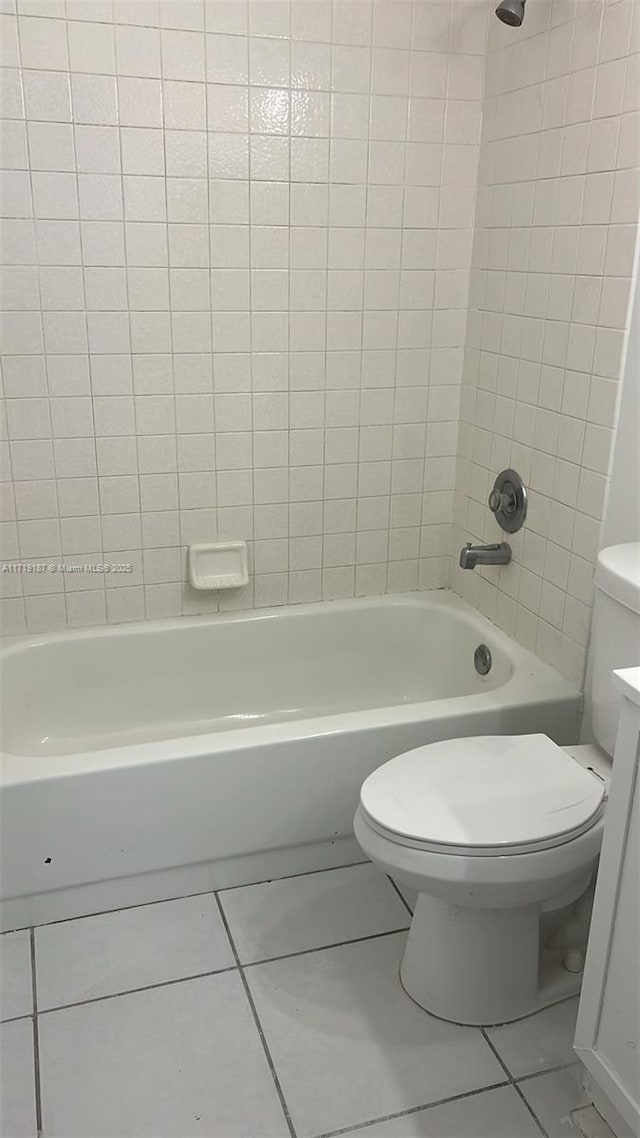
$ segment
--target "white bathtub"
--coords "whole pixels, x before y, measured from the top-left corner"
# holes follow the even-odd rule
[[[561,745],[577,741],[580,693],[553,670],[514,643],[456,597],[441,591],[285,608],[245,614],[135,624],[13,640],[2,647],[2,928],[10,928],[363,860],[352,834],[352,819],[362,781],[376,766],[409,747],[457,735],[545,731]],[[487,677],[476,674],[473,652],[481,641],[490,647],[494,663]]]

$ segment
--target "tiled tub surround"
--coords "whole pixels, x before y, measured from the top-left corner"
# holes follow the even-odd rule
[[[466,315],[488,8],[486,1],[380,0],[66,0],[2,1],[3,227],[4,372],[8,444],[4,444],[3,558],[58,563],[132,563],[134,572],[102,580],[95,574],[2,576],[4,629],[16,632],[212,611],[219,599],[195,594],[184,584],[184,547],[192,542],[236,538],[250,541],[251,587],[219,603],[242,608],[445,584],[448,574],[460,386]]]
[[[520,1022],[484,1031],[448,1024],[424,1013],[403,993],[396,971],[411,913],[393,885],[367,862],[331,871],[191,897],[6,934],[0,940],[3,968],[2,1011],[3,1131],[15,1138],[34,1138],[39,1127],[44,1138],[176,1138],[299,1138],[343,1134],[382,1138],[578,1138],[569,1113],[584,1101],[572,1046],[576,1004],[573,999]]]
[[[452,586],[517,640],[581,683],[591,612],[593,566],[598,545],[617,404],[638,222],[640,4],[626,1],[530,2],[522,29],[509,31],[495,19],[490,24],[472,278],[463,382],[454,551],[466,540],[498,540],[496,526],[486,508],[486,497],[497,472],[513,465],[530,485],[530,509],[525,529],[511,539],[515,559],[506,569],[453,570]]]

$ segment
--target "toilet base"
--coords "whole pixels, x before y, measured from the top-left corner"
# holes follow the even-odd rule
[[[504,909],[464,907],[421,893],[418,898],[401,965],[400,978],[407,994],[426,1011],[448,1021],[475,1026],[484,1026],[516,1020],[577,993],[581,986],[581,975],[566,971],[559,956],[540,951],[540,907],[536,905]]]

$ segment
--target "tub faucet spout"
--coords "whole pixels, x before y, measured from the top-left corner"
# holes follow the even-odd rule
[[[510,562],[512,555],[511,547],[507,542],[473,546],[470,542],[460,551],[459,564],[461,568],[473,570],[477,565],[505,565]]]

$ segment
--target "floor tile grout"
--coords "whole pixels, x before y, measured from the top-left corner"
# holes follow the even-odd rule
[[[401,901],[411,916],[413,917],[413,910],[397,885],[393,878],[387,874],[386,877],[399,897]]]
[[[30,1019],[34,1018],[34,1012],[29,1012],[21,1015],[8,1017],[4,1019],[0,1019],[0,1024],[4,1026],[5,1025],[14,1023],[19,1022],[23,1020]]]
[[[30,956],[32,991],[33,1027],[34,1069],[34,1086],[37,1135],[41,1134],[43,1125],[40,1068],[38,1015],[37,1000],[37,986],[35,940],[35,930],[32,926],[29,931],[30,947]]]
[[[362,936],[350,938],[340,941],[318,945],[305,949],[300,949],[293,952],[279,954],[271,957],[262,958],[258,960],[245,962],[240,960],[239,953],[237,957],[237,963],[221,968],[208,970],[205,972],[176,977],[168,980],[111,993],[95,997],[90,997],[85,1000],[73,1001],[67,1004],[57,1005],[50,1008],[42,1008],[36,1013],[28,1013],[24,1015],[10,1017],[4,1020],[0,1019],[0,1023],[10,1023],[22,1019],[29,1018],[33,1014],[41,1015],[76,1007],[133,994],[143,991],[174,985],[178,983],[191,981],[232,971],[237,967],[244,969],[257,967],[261,965],[275,963],[281,960],[286,960],[308,955],[335,948],[396,935],[401,932],[407,932],[410,926],[407,925],[377,933],[372,933]],[[529,1079],[544,1074],[563,1069],[572,1065],[572,1063],[561,1064],[553,1067],[519,1076],[513,1076],[501,1056],[498,1050],[486,1033],[494,1028],[506,1026],[503,1024],[492,1024],[485,1026],[481,1026],[477,1029],[482,1032],[484,1038],[505,1071],[509,1080],[514,1082]],[[514,1022],[522,1022],[540,1013],[538,1009]],[[225,916],[223,921],[229,942],[231,940],[231,935],[228,929],[228,923]],[[51,926],[34,926],[28,930],[18,930],[21,931],[31,931],[34,935],[37,928]],[[210,894],[201,894],[207,896],[218,897],[218,890]],[[556,1003],[563,1003],[574,998],[572,995]],[[34,956],[33,968],[35,972],[35,954]],[[222,903],[218,901],[218,908]],[[116,913],[121,910],[112,910]],[[389,878],[390,884],[394,883]],[[408,908],[406,901],[404,905]],[[53,922],[57,923],[67,923],[65,922]],[[296,876],[305,876],[301,874]],[[234,960],[236,956],[234,951]],[[558,1006],[554,1004],[549,1006]]]
[[[33,1020],[36,1082],[36,1106],[39,1134],[41,1129],[41,1108],[37,1022],[39,1016],[95,1003],[213,976],[235,972],[239,973],[278,1093],[292,1138],[297,1138],[286,1102],[250,990],[244,974],[244,969],[323,951],[328,949],[393,935],[406,929],[393,930],[275,957],[243,965],[240,959],[220,901],[221,917],[236,963],[232,966],[107,995],[36,1011],[35,946],[32,928],[32,980],[34,1007],[33,1013],[4,1021],[8,1023],[29,1019]],[[320,1138],[334,1138],[375,1125],[504,1087],[513,1086],[544,1136],[548,1138],[546,1131],[518,1085],[576,1066],[578,1060],[513,1077],[495,1044],[488,1037],[485,1028],[478,1028],[505,1073],[505,1080],[391,1114],[364,1121],[351,1126],[321,1133]]]
[[[44,1015],[83,1006],[138,993],[188,982],[241,969],[253,968],[265,964],[269,964],[335,948],[361,943],[368,940],[374,940],[408,931],[408,925],[400,928],[328,944],[249,962],[241,962],[238,956],[238,963],[221,968],[174,978],[156,983],[111,993],[41,1009],[35,1014]],[[32,1017],[30,1012],[28,1015],[20,1016],[2,1022],[9,1022]]]
[[[281,960],[286,960],[301,956],[306,956],[318,952],[359,943],[369,940],[375,940],[409,931],[409,926],[402,927],[352,938],[337,942],[333,942],[306,949],[240,964],[243,969],[251,968],[266,964],[274,963]]]
[[[262,880],[241,885],[222,887],[212,891],[218,894],[235,890],[274,883],[304,877],[314,876],[323,873],[328,873],[364,865],[373,865],[367,858],[360,861],[348,863],[343,865],[307,871],[275,878],[271,877]]]
[[[306,871],[277,878],[268,878],[253,882],[231,886],[227,886],[184,894],[174,897],[145,902],[140,902],[130,905],[123,905],[78,916],[43,922],[32,926],[19,926],[13,929],[7,929],[0,933],[0,939],[6,935],[12,935],[19,932],[28,932],[32,928],[43,928],[58,924],[64,924],[74,921],[86,920],[98,916],[105,916],[110,914],[148,907],[152,905],[164,904],[196,897],[215,896],[220,893],[262,885],[271,884],[277,881],[282,881],[336,871],[362,865],[373,864],[366,860],[326,868]]]
[[[482,1027],[480,1030],[485,1041],[490,1048],[496,1059],[508,1077],[509,1083],[513,1088],[545,1138],[549,1138],[548,1134],[522,1092],[497,1047],[489,1037],[486,1028]]]
[[[405,1110],[367,1120],[342,1128],[321,1133],[317,1138],[335,1138],[365,1129],[371,1126],[409,1116],[458,1101],[463,1100],[496,1090],[509,1087],[510,1083],[505,1080],[454,1095],[409,1108]]]
[[[85,1000],[76,1001],[48,1008],[42,1008],[37,1014],[41,1016],[82,1006],[90,1005],[112,999],[116,999],[146,991],[173,986],[177,984],[190,982],[200,979],[236,971],[238,967],[234,964],[222,968],[209,970],[209,971],[176,978],[156,983],[94,997],[90,997]]]
[[[237,971],[250,969],[281,961],[331,950],[335,948],[348,946],[392,936],[408,931],[408,926],[321,945],[248,962],[241,961],[225,915],[221,918],[234,958],[234,964],[204,972],[186,975],[159,982],[63,1004],[39,1009],[24,1015],[12,1017],[1,1022],[6,1024],[83,1006],[153,990]],[[478,1027],[480,1032],[504,1071],[509,1083],[524,1082],[566,1069],[577,1064],[576,1060],[520,1075],[512,1075],[497,1047],[486,1033],[490,1028]],[[35,952],[32,964],[32,973],[35,977]]]
[[[280,1081],[266,1038],[247,979],[244,973],[244,969],[240,961],[236,946],[219,896],[216,894],[216,901],[219,913],[235,958],[238,971],[252,1015],[263,1049],[291,1138],[297,1138],[296,1132]]]
[[[512,1083],[513,1087],[527,1110],[539,1128],[544,1138],[549,1138],[548,1133],[517,1083]]]
[[[580,1061],[576,1059],[566,1063],[560,1064],[525,1074],[514,1078],[512,1082],[519,1084],[532,1081],[550,1074],[558,1073],[579,1065]]]
[[[496,1022],[484,1025],[484,1029],[488,1031],[500,1029],[512,1025],[523,1023],[534,1016],[538,1015],[542,1012],[559,1006],[572,1001],[579,997],[579,993],[574,993],[563,996],[532,1011],[508,1021]]]
[[[38,1020],[40,1016],[170,986],[234,972],[238,972],[291,1138],[296,1138],[295,1128],[279,1077],[250,987],[246,970],[269,964],[327,951],[335,948],[359,944],[407,932],[407,926],[333,942],[244,963],[240,957],[224,907],[222,894],[240,889],[346,869],[371,864],[365,861],[273,879],[173,898],[145,903],[45,924],[12,931],[28,932],[31,971],[32,1013],[8,1018],[4,1023],[12,1023],[32,1019],[36,1118],[38,1137],[42,1135],[42,1108]],[[225,967],[107,994],[39,1010],[36,962],[36,929],[101,915],[105,915],[177,901],[195,897],[211,897],[219,915],[235,963]],[[324,1132],[317,1138],[334,1138],[362,1131],[364,1138],[369,1127],[506,1087],[512,1086],[544,1138],[549,1138],[545,1128],[529,1103],[520,1085],[547,1075],[567,1070],[577,1064],[577,1060],[516,1076],[511,1072],[498,1047],[489,1036],[489,1031],[502,1025],[477,1028],[504,1073],[504,1080],[393,1113]],[[392,878],[386,878],[411,917],[411,907]],[[534,1012],[521,1018],[525,1021],[539,1013]]]
[[[504,1071],[510,1083],[513,1083],[514,1079],[511,1072],[502,1057],[497,1047],[490,1038],[487,1033],[488,1028],[480,1027],[480,1031],[482,1036],[492,1052],[497,1061]]]
[[[290,1130],[292,1138],[297,1138],[285,1097],[281,1087],[277,1073],[248,983],[244,974],[245,968],[310,954],[328,949],[380,938],[399,932],[406,932],[408,928],[399,929],[350,940],[286,955],[244,966],[240,961],[232,934],[226,918],[221,899],[217,897],[219,908],[234,953],[238,961],[238,967],[262,1042]],[[510,1085],[511,1078],[454,1096],[448,1097],[376,1119],[366,1120],[353,1126],[323,1133],[317,1138],[336,1138],[353,1130],[418,1112],[426,1109]]]

